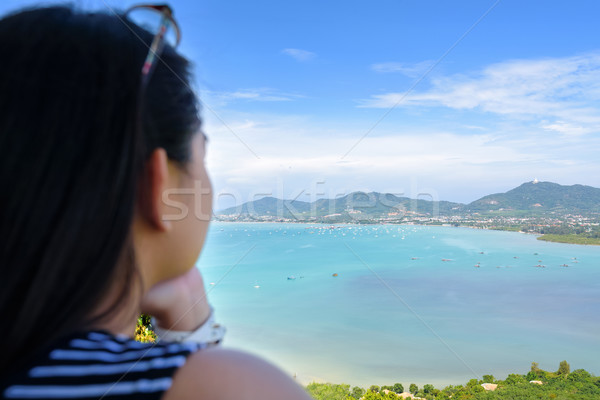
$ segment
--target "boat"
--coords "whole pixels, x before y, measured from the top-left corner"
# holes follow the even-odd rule
[[[297,278],[293,275],[291,275],[287,277],[287,280],[294,280]]]

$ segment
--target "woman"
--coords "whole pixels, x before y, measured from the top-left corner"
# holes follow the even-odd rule
[[[204,165],[205,143],[195,95],[190,88],[190,63],[167,44],[167,29],[178,31],[168,6],[137,8],[126,13],[88,13],[61,6],[21,11],[0,19],[0,188],[0,322],[0,398],[17,398],[272,399],[307,399],[305,392],[281,371],[254,356],[209,346],[200,339],[211,314],[199,272],[194,267],[206,234],[211,212],[211,187]],[[140,344],[131,339],[139,312],[151,313],[166,334],[158,344]],[[131,21],[138,10],[158,14],[161,23],[150,33]]]

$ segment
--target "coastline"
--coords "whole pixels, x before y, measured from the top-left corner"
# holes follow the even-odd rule
[[[570,244],[583,245],[596,246],[600,246],[600,238],[593,238],[583,237],[576,235],[563,235],[549,234],[540,235],[537,239],[543,241],[557,243]]]
[[[317,225],[334,227],[339,226],[413,226],[459,228],[464,228],[493,231],[500,231],[524,234],[537,236],[537,240],[554,243],[581,245],[584,246],[600,246],[600,238],[589,238],[573,234],[557,235],[559,234],[542,234],[534,232],[527,232],[514,230],[480,227],[468,225],[460,225],[456,226],[448,224],[428,224],[406,223],[377,223],[369,224],[351,223],[347,222],[343,223],[312,222],[308,221],[242,221],[220,220],[211,220],[211,223],[246,224],[292,224]]]

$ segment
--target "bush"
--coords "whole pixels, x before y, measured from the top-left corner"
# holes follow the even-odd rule
[[[567,362],[566,360],[560,362],[559,368],[557,372],[557,374],[565,377],[570,374],[570,366]]]
[[[523,375],[515,374],[509,374],[504,383],[508,385],[512,385],[523,384],[528,382]]]
[[[367,391],[376,393],[380,392],[380,387],[376,385],[372,385],[369,389],[369,390]]]
[[[410,393],[415,394],[418,392],[418,386],[416,384],[412,383],[411,383],[409,387],[409,391]]]
[[[351,397],[358,400],[359,399],[364,396],[366,391],[363,388],[355,386],[354,388],[353,386],[351,393]]]
[[[572,382],[583,382],[588,381],[592,377],[590,373],[582,369],[578,369],[569,374],[568,378],[567,379]]]
[[[310,396],[317,400],[345,400],[351,395],[350,390],[350,385],[344,384],[318,383],[313,382],[308,385],[306,389]]]

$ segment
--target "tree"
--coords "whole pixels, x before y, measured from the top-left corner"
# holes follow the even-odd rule
[[[493,375],[483,375],[483,383],[494,383],[495,379]]]
[[[548,373],[545,371],[539,368],[539,364],[536,362],[532,362],[531,367],[531,369],[526,376],[526,380],[528,381],[535,380],[539,380],[546,381],[548,378]]]
[[[396,383],[393,385],[393,389],[392,389],[394,392],[399,394],[404,392],[404,389],[402,384],[400,383]]]
[[[366,392],[365,389],[364,389],[360,387],[356,386],[352,388],[351,395],[354,399],[358,399],[357,400],[364,396],[365,392]]]
[[[574,382],[583,382],[591,380],[591,376],[592,377],[590,373],[582,369],[577,369],[570,373],[568,377],[568,380]],[[600,383],[600,379],[598,379],[596,383]]]
[[[471,387],[479,386],[479,381],[476,379],[474,378],[468,381],[466,386],[470,388]]]
[[[385,395],[380,393],[382,400],[397,400],[400,398],[393,392],[391,391],[386,394]]]
[[[380,391],[380,387],[376,385],[372,385],[369,389],[368,391],[372,392],[377,393]]]
[[[570,373],[570,365],[566,362],[568,361],[564,360],[560,362],[558,372],[557,370],[557,374],[558,374],[565,377]]]
[[[425,384],[423,388],[423,392],[426,394],[432,394],[435,389],[433,385],[429,384]]]
[[[442,391],[440,391],[436,396],[436,400],[449,400],[450,398],[448,394]]]
[[[418,392],[418,386],[416,384],[412,383],[411,383],[409,387],[409,391],[410,393],[415,394]]]
[[[305,388],[308,392],[314,399],[321,400],[345,400],[350,394],[349,387],[351,386],[344,384],[339,385],[328,383],[311,383]]]
[[[374,392],[369,390],[369,391],[366,392],[363,398],[365,399],[363,400],[381,400],[381,396],[378,392]]]
[[[527,382],[524,377],[523,375],[515,374],[509,374],[506,379],[505,382],[507,385],[514,385],[518,384],[525,383]]]

